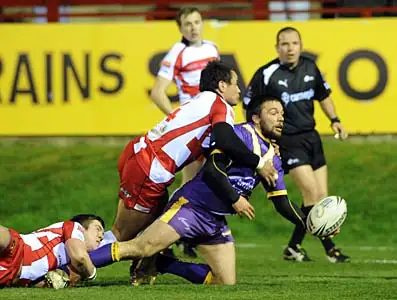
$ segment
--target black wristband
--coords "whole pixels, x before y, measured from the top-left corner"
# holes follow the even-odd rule
[[[332,118],[330,119],[331,123],[331,125],[335,123],[339,123],[342,121],[337,117]]]

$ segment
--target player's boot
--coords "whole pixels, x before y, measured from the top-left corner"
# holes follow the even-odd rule
[[[346,255],[344,255],[341,251],[341,249],[335,248],[330,249],[332,250],[327,251],[327,259],[332,263],[339,263],[350,262],[350,257]]]
[[[305,249],[303,249],[299,244],[295,246],[297,247],[288,247],[284,249],[283,256],[284,260],[302,262],[308,262],[313,260],[308,256],[308,255]]]
[[[130,269],[130,282],[132,286],[147,285],[153,285],[155,281],[157,276],[157,272],[156,265],[157,254],[154,256],[137,260],[133,260]]]

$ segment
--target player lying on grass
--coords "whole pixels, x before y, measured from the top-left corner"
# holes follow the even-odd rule
[[[28,234],[21,234],[12,229],[6,228],[0,225],[0,287],[19,286],[25,287],[34,286],[43,286],[42,278],[48,272],[67,265],[84,280],[93,280],[96,276],[96,269],[89,256],[88,252],[98,247],[103,237],[104,227],[104,222],[100,217],[93,215],[77,215],[70,220],[56,223]]]
[[[92,261],[98,266],[105,265],[118,260],[149,257],[181,239],[197,246],[207,264],[186,264],[162,255],[157,256],[153,270],[157,269],[158,273],[170,273],[179,275],[195,283],[204,283],[209,282],[225,284],[235,284],[236,280],[235,261],[235,248],[233,238],[226,222],[226,215],[238,214],[253,219],[255,215],[254,208],[247,200],[255,186],[262,182],[277,211],[283,216],[295,224],[305,225],[305,217],[299,207],[289,201],[283,178],[284,173],[281,164],[281,160],[274,152],[274,148],[269,139],[280,137],[283,126],[283,107],[280,101],[272,98],[258,100],[258,105],[251,113],[251,122],[235,125],[235,131],[240,138],[248,148],[258,155],[271,160],[278,173],[275,176],[275,184],[270,184],[257,175],[253,169],[247,168],[231,160],[219,150],[213,150],[203,168],[196,177],[174,193],[163,214],[139,236],[131,241],[109,244],[90,253]],[[136,270],[142,269],[142,265]]]

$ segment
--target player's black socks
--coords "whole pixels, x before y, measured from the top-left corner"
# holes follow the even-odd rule
[[[313,207],[313,205],[307,206],[303,206],[303,204],[301,208],[303,212],[307,217],[309,213]]]
[[[326,238],[324,239],[320,239],[325,250],[327,252],[333,248],[335,247],[335,245],[331,239],[330,238]]]
[[[301,244],[304,238],[306,233],[306,229],[304,227],[300,225],[296,225],[288,245],[290,247],[296,249],[296,245]],[[313,205],[307,206],[303,206],[302,204],[301,208],[303,213],[307,216],[312,208],[313,208]]]

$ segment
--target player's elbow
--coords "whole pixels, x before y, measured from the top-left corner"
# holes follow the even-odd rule
[[[157,89],[153,88],[150,93],[150,96],[151,100],[155,101],[156,98],[157,100],[157,96],[158,92]]]
[[[160,99],[164,96],[162,95],[166,95],[166,92],[162,88],[155,85],[151,91],[150,93],[150,97],[152,100],[152,101],[156,103],[160,101]]]

